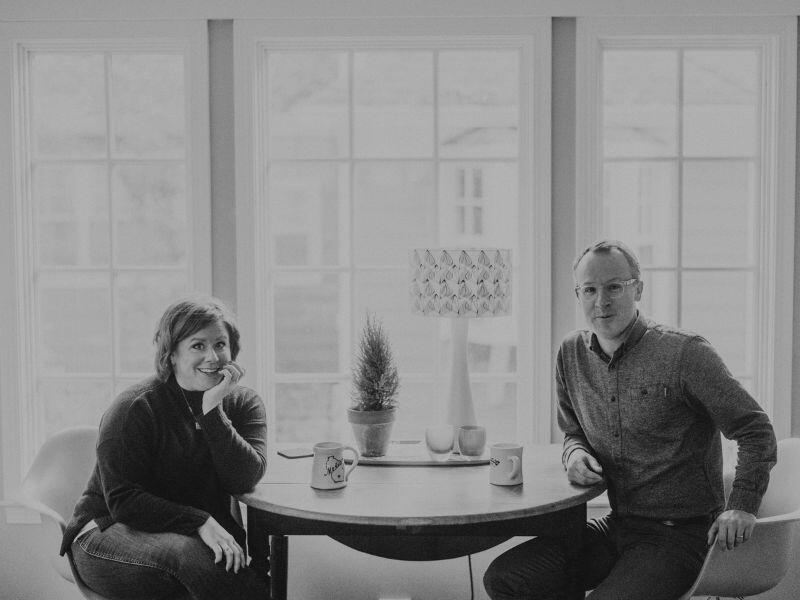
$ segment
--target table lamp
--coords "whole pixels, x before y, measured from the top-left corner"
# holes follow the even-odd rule
[[[415,248],[409,251],[411,272],[410,297],[412,313],[425,316],[446,317],[451,319],[452,339],[452,355],[446,409],[446,421],[455,427],[477,424],[470,386],[467,359],[468,319],[511,315],[511,253],[510,249],[486,248]]]

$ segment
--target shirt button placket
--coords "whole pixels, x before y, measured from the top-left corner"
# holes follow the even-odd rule
[[[612,434],[611,444],[614,450],[614,454],[617,459],[620,459],[622,455],[621,440],[620,431],[621,433],[621,414],[619,386],[619,373],[618,370],[612,374],[613,384],[612,394],[610,397],[610,403],[612,419],[611,420],[612,425],[610,433]]]

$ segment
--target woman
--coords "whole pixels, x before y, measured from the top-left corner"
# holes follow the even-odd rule
[[[231,496],[250,490],[263,476],[266,466],[266,423],[263,402],[254,391],[237,384],[245,372],[236,362],[240,336],[232,314],[219,300],[209,297],[191,297],[172,304],[162,316],[155,336],[155,374],[118,395],[100,423],[96,467],[65,531],[61,553],[71,550],[79,576],[96,592],[113,599],[185,597],[203,599],[269,597],[266,583],[246,566],[245,533],[231,515]]]

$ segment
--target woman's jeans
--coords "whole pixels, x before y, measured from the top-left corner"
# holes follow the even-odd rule
[[[217,600],[230,598],[240,600],[263,600],[269,597],[268,585],[252,569],[245,567],[236,572],[225,570],[225,561],[214,564],[214,555],[197,534],[188,536],[174,533],[151,533],[134,530],[121,523],[114,523],[103,532],[98,528],[91,530],[72,543],[72,552],[77,571],[88,587],[100,594],[116,600],[143,599],[190,598],[196,600]]]
[[[690,588],[700,571],[707,552],[707,533],[712,522],[712,517],[685,522],[675,522],[671,525],[661,521],[634,517],[615,518],[610,515],[603,518],[589,521],[584,532],[584,543],[579,555],[579,569],[583,576],[585,590],[593,590],[586,600],[676,600]],[[563,545],[558,539],[536,538],[516,546],[495,559],[484,574],[484,586],[492,600],[561,600],[567,585],[567,564]]]

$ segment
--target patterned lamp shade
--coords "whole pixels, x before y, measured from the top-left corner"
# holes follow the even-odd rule
[[[474,318],[479,317],[506,316],[511,314],[511,253],[510,249],[484,248],[417,248],[410,251],[411,280],[410,287],[411,307],[414,314],[429,316]]]

